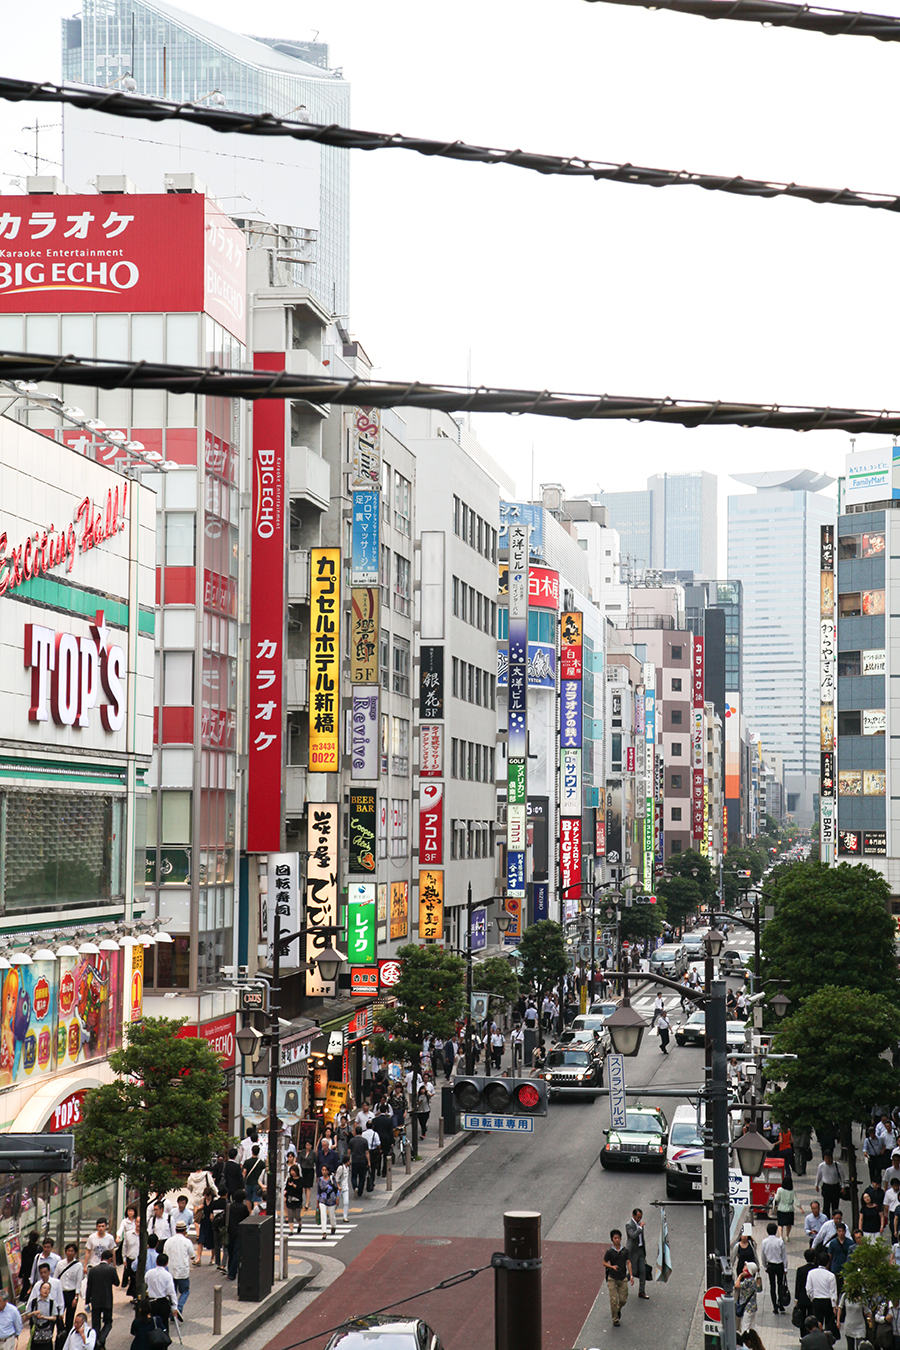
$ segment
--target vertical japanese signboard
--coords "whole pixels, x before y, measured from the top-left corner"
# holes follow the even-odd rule
[[[419,800],[419,866],[443,865],[443,783],[429,782],[420,785]]]
[[[376,887],[374,883],[353,884],[349,885],[348,896],[347,956],[351,965],[369,965],[375,962]]]
[[[643,667],[644,692],[643,697],[644,745],[644,783],[643,792],[644,820],[643,856],[643,879],[645,891],[652,892],[654,871],[655,809],[656,700],[655,677],[655,663],[645,663]]]
[[[378,779],[379,723],[378,719],[379,695],[377,688],[369,691],[363,686],[354,686],[352,692],[351,737],[351,777],[353,781],[368,781]]]
[[[380,491],[353,490],[352,495],[351,545],[351,587],[379,586],[379,523]]]
[[[583,616],[581,612],[567,612],[562,615],[560,635],[560,720],[559,775],[561,878],[561,911],[567,919],[577,912],[581,891],[581,854],[583,691]],[[570,859],[575,855],[571,829],[563,833],[566,818],[573,822],[577,817],[579,828],[577,838],[577,870],[567,883],[562,878],[563,868],[562,855],[564,837],[570,850]]]
[[[367,790],[351,790],[349,797],[349,873],[366,873],[374,875],[375,871],[376,809],[376,792]]]
[[[381,417],[379,408],[359,407],[353,410],[352,436],[352,468],[349,486],[354,489],[366,489],[380,491],[381,481],[381,449],[380,445]]]
[[[409,910],[408,885],[406,881],[390,883],[390,936],[391,940],[407,938],[409,929]]]
[[[422,940],[439,941],[443,940],[443,871],[428,869],[419,871],[419,935]]]
[[[574,903],[576,908],[581,898],[581,818],[569,818],[561,817],[560,822],[560,876],[561,890],[566,904]]]
[[[267,947],[268,966],[271,970],[274,950],[274,930],[276,913],[280,918],[280,930],[285,935],[297,932],[300,926],[299,891],[299,853],[269,853],[267,863],[266,923],[264,930]],[[297,968],[301,963],[299,938],[286,949],[282,948],[281,961],[283,967]]]
[[[422,723],[419,728],[420,748],[420,762],[419,773],[420,777],[443,777],[443,725]]]
[[[704,712],[705,688],[704,657],[704,638],[694,636],[692,652],[692,718],[691,727],[692,763],[692,837],[695,848],[700,851],[705,836],[703,799],[705,780]]]
[[[835,781],[836,768],[835,757],[836,743],[834,721],[836,670],[835,578],[834,558],[835,544],[833,525],[822,525],[820,529],[820,843],[820,859],[824,865],[834,865],[836,856],[835,841],[837,832]]]
[[[309,677],[309,745],[308,772],[337,772],[339,768],[340,625],[340,550],[336,548],[316,548],[311,550],[310,611],[311,619]]]
[[[273,852],[281,848],[283,747],[285,517],[286,503],[285,462],[285,403],[280,400],[259,400],[253,412],[250,622],[248,770],[247,793],[247,848],[249,852]],[[282,370],[283,353],[254,353],[254,368]]]
[[[526,894],[527,736],[527,648],[529,593],[529,525],[510,521],[508,531],[508,777],[508,785],[515,799],[507,798],[507,897],[520,905],[507,906],[507,911],[515,916],[521,912],[521,903]]]
[[[324,804],[309,802],[307,844],[308,850],[305,925],[309,930],[306,939],[306,961],[313,961],[324,948],[335,945],[334,936],[322,930],[337,923],[338,866],[338,807],[336,803]],[[331,997],[336,984],[322,981],[317,966],[312,966],[306,974],[306,994],[310,997]]]
[[[378,685],[378,651],[379,607],[378,588],[374,587],[355,587],[351,589],[350,648],[351,683]]]
[[[560,673],[562,679],[581,679],[583,670],[583,616],[581,612],[566,612],[561,615],[560,642]]]
[[[420,648],[419,664],[420,678],[420,721],[442,720],[444,716],[444,646],[425,645]]]

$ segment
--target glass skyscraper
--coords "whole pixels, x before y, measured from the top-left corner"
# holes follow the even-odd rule
[[[742,692],[744,724],[762,740],[763,747],[783,756],[788,811],[800,824],[812,822],[820,768],[819,595],[820,526],[835,521],[835,501],[818,493],[835,481],[826,475],[806,470],[734,475],[736,481],[755,488],[757,493],[728,497],[728,575],[743,582]]]
[[[621,580],[641,578],[646,570],[652,568],[652,495],[645,490],[624,492],[606,492],[590,495],[589,500],[597,500],[609,510],[609,525],[618,532],[620,541]]]
[[[644,490],[625,492],[603,492],[593,497],[609,509],[610,524],[620,534],[623,577],[638,580],[649,570],[693,573],[696,577],[713,578],[717,572],[717,476],[704,471],[683,472],[651,475]]]
[[[236,34],[158,0],[82,0],[82,16],[63,20],[62,35],[63,80],[107,87],[131,72],[140,94],[185,102],[199,100],[218,89],[228,108],[252,114],[288,115],[304,104],[311,122],[349,124],[350,90],[338,71],[328,71],[324,45],[260,40]],[[346,317],[349,307],[349,152],[326,146],[306,147],[315,158],[314,169],[297,180],[296,212],[315,219],[286,216],[284,201],[290,199],[290,144],[282,139],[219,137],[232,145],[216,147],[219,156],[269,164],[251,202],[273,224],[317,230],[314,265],[310,270],[310,288],[330,311]],[[167,129],[144,123],[117,126],[114,134],[128,146],[123,170],[147,191],[138,174],[144,145]],[[228,185],[198,156],[197,164],[181,163],[205,181],[234,217],[250,214],[228,198]],[[77,158],[77,140],[83,128],[91,128],[90,115],[66,110],[65,159]],[[300,206],[303,191],[318,198],[310,205]],[[302,53],[308,49],[308,61],[287,53],[288,49]],[[90,173],[113,171],[93,164]]]

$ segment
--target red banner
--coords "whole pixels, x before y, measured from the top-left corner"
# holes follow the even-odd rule
[[[197,1024],[184,1025],[176,1034],[176,1038],[203,1038],[209,1046],[220,1058],[223,1069],[234,1068],[236,1063],[236,1014],[201,1023],[198,1030]]]
[[[572,818],[562,817],[560,821],[560,869],[561,899],[564,913],[566,901],[581,900],[581,884],[582,822],[580,817]]]
[[[248,852],[279,852],[281,847],[283,737],[285,517],[286,504],[285,443],[285,402],[259,399],[253,410],[250,626],[247,845]],[[255,369],[283,370],[284,356],[280,353],[254,353]]]
[[[693,644],[692,687],[693,707],[703,709],[705,698],[704,653],[704,639],[700,637],[694,637]]]
[[[438,782],[420,783],[419,838],[419,862],[422,867],[441,865],[443,861],[443,784]]]
[[[560,596],[559,573],[555,570],[532,565],[529,569],[529,605],[559,610]]]
[[[0,312],[208,312],[240,340],[245,341],[246,252],[242,232],[215,204],[195,193],[0,197]]]
[[[598,810],[595,822],[595,857],[600,858],[605,857],[606,851],[606,827],[605,816]]]

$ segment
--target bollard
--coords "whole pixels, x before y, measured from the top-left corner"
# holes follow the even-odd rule
[[[495,1270],[495,1350],[541,1350],[542,1343],[541,1236],[541,1214],[532,1212],[509,1212],[504,1215],[504,1252],[492,1255],[492,1265]]]
[[[405,1170],[407,1175],[411,1175],[411,1150],[409,1142],[407,1140],[405,1151]]]
[[[389,1153],[386,1160],[386,1192],[392,1192],[392,1155]]]
[[[214,1288],[213,1321],[213,1335],[218,1336],[222,1334],[222,1299],[223,1287],[217,1284]]]
[[[443,1117],[440,1117],[438,1124],[438,1149],[444,1149],[444,1122]]]

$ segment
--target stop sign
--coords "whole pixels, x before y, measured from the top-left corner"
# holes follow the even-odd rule
[[[703,1301],[704,1314],[709,1321],[719,1322],[721,1319],[721,1313],[719,1305],[719,1300],[725,1296],[725,1292],[723,1288],[714,1286],[707,1289]]]

